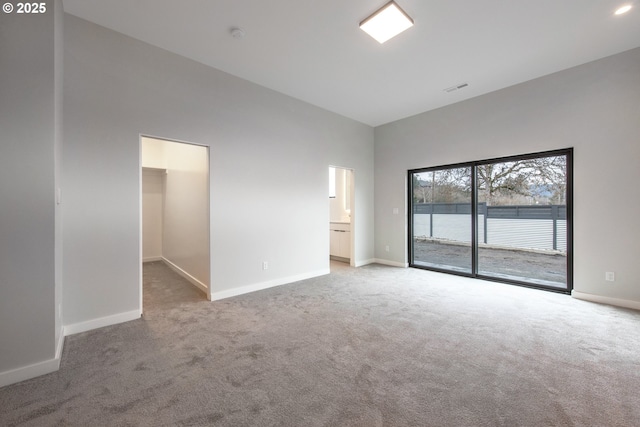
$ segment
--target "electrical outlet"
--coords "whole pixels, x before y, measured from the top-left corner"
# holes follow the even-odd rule
[[[390,249],[389,245],[386,245],[385,247],[385,251],[388,252],[390,251]]]
[[[611,282],[615,281],[615,273],[613,272],[606,272],[605,275],[605,280],[607,281],[611,281]]]
[[[268,262],[266,261],[265,260],[262,264],[262,268],[263,270],[267,270],[268,268]]]

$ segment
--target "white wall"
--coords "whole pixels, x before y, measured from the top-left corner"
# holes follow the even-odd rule
[[[152,261],[162,260],[163,252],[162,242],[163,238],[163,217],[164,195],[164,180],[165,170],[143,168],[142,175],[142,213],[143,243],[142,252],[143,262]]]
[[[358,240],[355,257],[361,263],[373,258],[373,132],[372,128],[167,52],[69,15],[65,15],[65,141],[63,181],[65,185],[64,252],[64,325],[95,326],[95,318],[126,319],[140,311],[139,222],[139,134],[156,135],[210,146],[211,244],[212,293],[218,297],[329,272],[329,249],[327,195],[328,164],[346,164],[356,169],[356,222]],[[269,261],[269,270],[262,270],[262,261]]]
[[[57,45],[56,28],[60,2],[46,2],[49,13],[27,17],[15,14],[2,14],[0,29],[0,59],[2,77],[0,81],[0,239],[0,386],[57,369],[59,362],[56,358],[57,339],[62,333],[56,329],[58,295],[61,283],[56,280],[57,255],[55,237],[59,224],[59,211],[55,206],[56,160],[61,149],[60,132],[61,119],[59,78],[61,69],[55,57],[61,53]]]
[[[411,169],[570,147],[574,147],[574,289],[581,293],[640,303],[640,282],[635,268],[640,251],[640,223],[637,218],[640,207],[636,186],[640,179],[638,163],[640,156],[640,48],[629,51],[436,110],[378,127],[375,131],[375,188],[376,256],[397,263],[407,263],[406,207],[407,203],[407,170]],[[604,271],[616,272],[616,282],[604,282]],[[400,208],[398,216],[391,213],[394,207]],[[385,244],[390,246],[390,252],[384,252]]]
[[[207,148],[195,145],[170,142],[165,142],[165,149],[167,161],[167,173],[165,178],[162,242],[162,252],[164,258],[194,278],[202,285],[209,287],[209,267],[210,263],[209,248],[209,201],[208,192],[209,177]]]

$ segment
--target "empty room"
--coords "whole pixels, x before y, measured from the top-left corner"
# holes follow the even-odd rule
[[[56,0],[27,4],[8,0],[0,18],[0,425],[443,426],[640,425],[640,280],[635,266],[640,255],[637,185],[640,179],[640,4],[615,0],[582,0],[526,2],[421,0],[325,2],[278,1]],[[185,166],[186,155],[168,148],[152,160],[144,148],[148,139],[200,152]],[[391,33],[384,17],[398,27]]]

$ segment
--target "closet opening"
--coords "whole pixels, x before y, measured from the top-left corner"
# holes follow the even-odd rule
[[[210,301],[210,252],[209,147],[201,145],[140,135],[141,168],[141,257],[140,300],[143,313],[150,307],[154,309],[175,306],[183,302],[201,299]]]

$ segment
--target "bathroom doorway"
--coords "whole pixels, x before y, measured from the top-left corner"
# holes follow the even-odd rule
[[[329,207],[330,217],[329,221],[330,243],[330,251],[329,256],[331,260],[350,264],[351,266],[355,266],[354,227],[355,199],[354,194],[355,182],[353,169],[335,166],[329,166]]]

